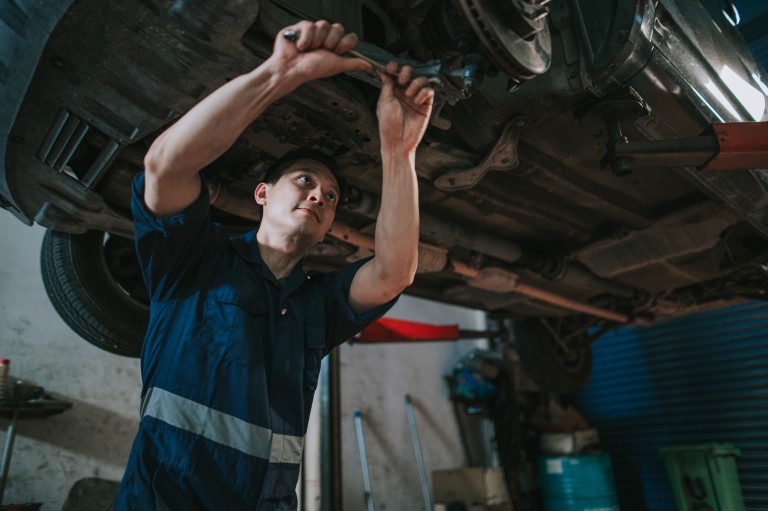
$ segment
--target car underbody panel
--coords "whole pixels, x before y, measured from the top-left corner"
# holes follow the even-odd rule
[[[768,198],[764,169],[708,172],[685,166],[634,168],[632,159],[612,157],[610,146],[617,138],[633,141],[673,140],[701,135],[712,122],[765,120],[764,76],[737,35],[706,2],[664,1],[362,0],[358,2],[283,0],[205,2],[201,0],[76,0],[35,15],[19,13],[0,74],[10,84],[2,93],[1,204],[21,219],[74,235],[95,229],[130,238],[129,179],[140,170],[145,151],[160,132],[218,86],[258,65],[269,54],[276,31],[302,17],[331,19],[358,33],[364,43],[398,59],[439,64],[442,82],[435,115],[416,158],[420,185],[422,250],[414,295],[520,318],[577,316],[590,325],[643,323],[748,298],[762,298],[768,283]],[[355,73],[304,85],[258,118],[224,156],[203,171],[215,195],[216,217],[235,234],[256,225],[260,214],[250,195],[269,163],[297,145],[314,147],[336,157],[352,190],[329,236],[309,257],[306,264],[327,270],[371,253],[380,191],[380,163],[374,107],[378,92],[375,77]],[[12,81],[2,71],[15,59],[22,63]]]

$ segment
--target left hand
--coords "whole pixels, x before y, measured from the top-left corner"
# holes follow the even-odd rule
[[[421,76],[411,81],[412,69],[409,65],[399,70],[396,62],[390,62],[387,66],[387,73],[379,73],[383,85],[377,106],[377,111],[382,152],[397,151],[410,155],[414,153],[424,134],[431,114],[434,98],[434,91],[426,77]]]

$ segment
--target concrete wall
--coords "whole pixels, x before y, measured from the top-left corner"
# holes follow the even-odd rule
[[[365,509],[364,490],[361,463],[353,416],[355,408],[361,412],[373,499],[376,510],[415,510],[424,509],[420,478],[403,396],[410,393],[425,467],[431,489],[431,471],[465,466],[466,462],[445,379],[460,358],[485,342],[464,340],[448,342],[343,345],[340,352],[342,392],[342,447],[344,511]],[[481,312],[404,296],[387,316],[396,318],[438,324],[459,324],[463,329],[485,330],[485,315]]]
[[[72,486],[81,478],[93,477],[120,480],[138,422],[140,380],[139,361],[107,353],[83,341],[64,324],[48,301],[39,272],[39,254],[44,228],[26,226],[5,211],[0,213],[0,346],[0,358],[11,358],[11,372],[16,376],[34,381],[54,396],[74,403],[70,410],[47,419],[20,421],[3,503],[43,502],[43,510],[60,510]],[[363,345],[343,346],[341,353],[342,374],[344,474],[345,510],[362,509],[363,486],[352,412],[359,407],[363,416],[373,490],[377,509],[421,509],[422,501],[420,483],[404,406],[404,394],[412,396],[427,471],[463,465],[464,457],[443,378],[459,358],[475,346],[471,341],[446,343]],[[482,313],[403,296],[389,316],[433,323],[460,323],[464,328],[482,329],[485,321]],[[9,421],[0,418],[0,441],[4,440]]]
[[[78,479],[89,477],[117,480],[121,478],[138,422],[140,375],[138,360],[115,356],[92,346],[71,331],[55,312],[46,295],[39,270],[39,255],[44,229],[26,226],[6,211],[0,211],[0,348],[0,358],[11,359],[11,375],[37,382],[52,396],[74,403],[70,410],[43,420],[19,421],[3,504],[27,502],[43,502],[42,510],[60,510],[71,488]],[[4,442],[9,421],[0,418],[0,438]]]

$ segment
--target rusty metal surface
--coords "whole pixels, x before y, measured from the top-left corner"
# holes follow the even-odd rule
[[[713,123],[716,138],[719,144],[719,151],[712,159],[703,166],[701,170],[723,170],[768,169],[768,121],[763,122],[721,123]]]
[[[766,77],[737,36],[715,18],[707,2],[624,0],[618,2],[514,0],[383,0],[379,2],[282,0],[251,2],[187,2],[77,0],[65,9],[51,8],[50,16],[12,18],[18,31],[0,36],[4,49],[24,47],[24,37],[48,39],[28,41],[29,53],[3,53],[0,79],[14,86],[0,89],[0,194],[2,206],[26,222],[73,234],[96,229],[130,237],[129,186],[148,146],[171,123],[226,80],[253,69],[270,54],[273,37],[300,16],[330,16],[358,34],[367,47],[414,62],[440,62],[440,77],[457,92],[442,98],[416,157],[422,215],[420,270],[410,294],[514,317],[596,317],[605,322],[650,322],[732,300],[762,297],[768,286],[768,179],[761,169],[709,173],[689,166],[689,160],[654,154],[660,142],[696,139],[715,121],[722,149],[706,169],[764,163],[765,125],[728,123],[746,121],[751,113],[721,76],[723,65],[759,91],[755,77]],[[329,270],[372,253],[381,177],[375,104],[378,93],[376,82],[357,73],[307,84],[272,106],[246,130],[228,152],[203,171],[216,188],[213,217],[236,234],[256,226],[260,213],[249,204],[253,189],[270,163],[296,146],[310,146],[335,156],[351,189],[327,241],[308,254],[306,266]],[[612,142],[625,139],[632,152],[614,151],[614,158],[666,166],[632,171],[631,165],[600,165]],[[26,73],[24,87],[5,73],[6,68]],[[741,142],[761,147],[745,162]],[[699,158],[710,146],[688,148]]]

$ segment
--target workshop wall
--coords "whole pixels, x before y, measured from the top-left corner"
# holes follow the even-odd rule
[[[344,510],[365,509],[364,490],[361,463],[353,416],[355,408],[361,412],[373,499],[377,510],[413,510],[424,509],[420,478],[403,396],[411,394],[424,463],[431,487],[431,471],[466,466],[466,461],[445,378],[460,358],[474,349],[485,345],[485,341],[464,341],[345,345],[340,349],[342,418],[342,486]],[[395,318],[437,324],[458,324],[466,330],[485,330],[485,313],[404,296],[387,316]]]
[[[0,317],[0,358],[11,359],[11,375],[35,382],[53,396],[74,403],[70,410],[43,420],[19,421],[3,504],[41,501],[43,510],[61,510],[72,485],[81,478],[92,477],[117,480],[121,478],[138,422],[140,375],[138,360],[113,355],[92,346],[71,331],[55,312],[46,295],[39,270],[39,256],[44,228],[26,226],[9,214],[0,211]],[[4,442],[9,420],[0,419],[0,441]]]

